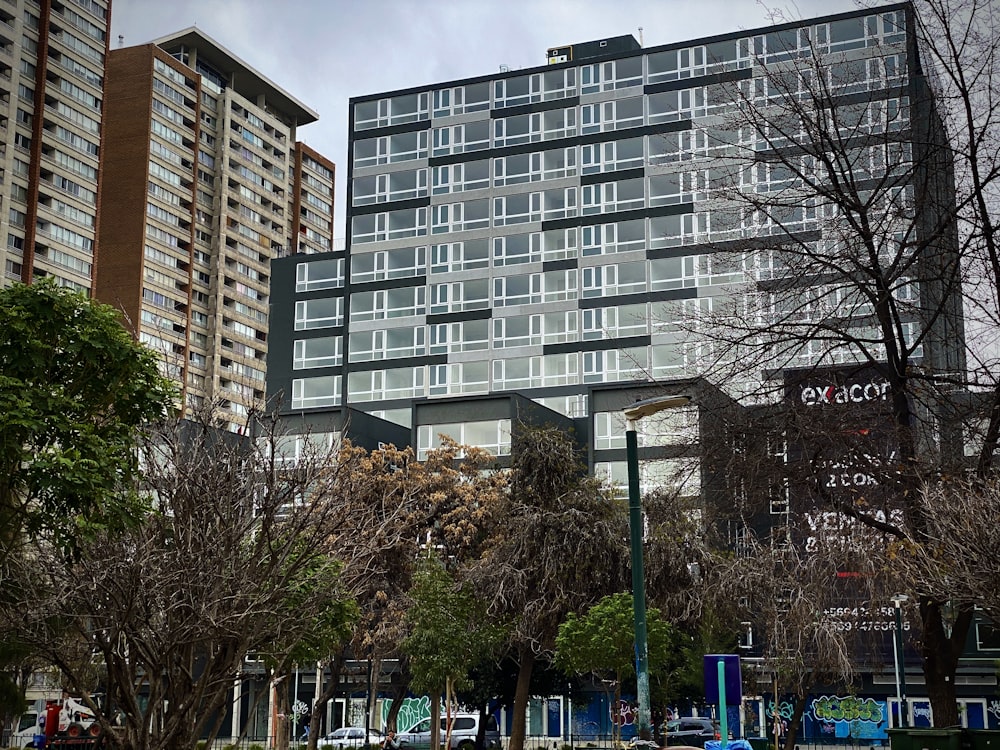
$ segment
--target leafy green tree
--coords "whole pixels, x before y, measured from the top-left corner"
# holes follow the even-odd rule
[[[117,492],[137,469],[136,429],[165,415],[174,394],[171,384],[158,373],[156,354],[132,340],[114,309],[45,281],[30,285],[16,284],[0,291],[0,557],[11,553],[23,533],[49,535],[59,547],[71,550],[82,536],[104,528],[121,528],[136,516],[135,498]]]
[[[343,649],[350,639],[359,614],[357,603],[345,595],[341,578],[342,564],[330,555],[310,556],[307,549],[293,551],[288,562],[299,568],[289,581],[287,607],[294,615],[300,626],[285,632],[272,644],[261,651],[265,664],[271,671],[273,681],[278,682],[292,675],[295,666],[322,662],[331,654]],[[307,748],[314,750],[319,736],[320,711],[310,711]],[[278,691],[278,713],[287,717],[291,714],[289,690]],[[275,737],[278,748],[287,747],[290,733],[283,728]],[[312,542],[301,541],[298,546],[304,546]]]
[[[440,695],[444,692],[447,705],[451,705],[455,688],[465,683],[470,669],[486,655],[495,651],[503,641],[503,628],[493,622],[486,614],[486,604],[467,588],[460,588],[438,557],[431,556],[422,559],[416,572],[410,598],[412,602],[406,616],[410,630],[401,647],[410,658],[411,688],[417,692],[426,693],[431,697],[431,747],[440,746],[439,736]]]
[[[155,354],[133,341],[113,309],[46,281],[30,285],[16,284],[0,290],[0,564],[0,609],[12,609],[18,596],[32,596],[34,580],[13,581],[7,570],[27,537],[45,537],[64,553],[77,550],[81,541],[104,529],[122,529],[142,514],[136,495],[120,492],[137,469],[135,446],[138,427],[165,414],[174,396],[171,384],[159,375]],[[0,723],[20,712],[23,680],[17,676],[29,674],[34,666],[32,650],[11,632],[3,629],[0,653]]]
[[[635,679],[635,662],[633,598],[630,593],[621,592],[604,597],[588,609],[585,615],[569,614],[560,626],[556,640],[555,665],[568,673],[591,674],[603,679],[612,678],[615,686],[614,699],[616,704],[620,699],[623,682]],[[647,642],[651,672],[675,667],[679,660],[679,636],[673,626],[663,620],[657,608],[648,608],[647,613]]]

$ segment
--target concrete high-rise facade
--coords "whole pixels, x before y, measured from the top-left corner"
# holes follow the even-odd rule
[[[0,4],[0,188],[5,209],[0,215],[0,232],[6,239],[0,247],[3,264],[2,285],[17,281],[28,283],[48,275],[61,285],[88,293],[92,290],[99,216],[98,178],[100,169],[103,92],[110,25],[110,0],[70,0],[58,3],[47,0],[6,0]]]
[[[912,8],[904,3],[646,49],[629,35],[548,50],[549,64],[351,99],[346,251],[276,262],[274,316],[281,344],[268,367],[268,394],[284,396],[283,411],[306,417],[355,409],[411,428],[419,454],[435,444],[440,433],[502,453],[510,451],[510,418],[481,405],[514,393],[577,423],[577,434],[587,436],[593,470],[625,483],[623,407],[641,392],[703,376],[713,355],[711,343],[692,334],[693,323],[725,303],[762,296],[783,272],[778,236],[835,247],[846,224],[812,197],[780,193],[788,211],[753,210],[753,202],[794,188],[787,172],[755,155],[810,141],[804,128],[785,141],[743,112],[771,101],[804,101],[812,82],[822,79],[832,117],[855,123],[857,144],[872,149],[873,169],[886,171],[886,143],[892,170],[917,162],[924,126],[935,118],[913,32]],[[650,454],[699,437],[697,409],[673,409],[641,438]],[[806,343],[771,368],[830,366],[858,361],[848,346],[827,358],[825,346]],[[924,363],[929,363],[934,340],[946,341],[932,366],[959,369],[960,326],[925,338]],[[839,305],[863,327],[866,311],[846,294]],[[775,377],[757,368],[745,380]],[[300,281],[324,278],[325,288]],[[906,331],[919,327],[917,310]],[[917,287],[899,284],[907,296]]]
[[[238,430],[250,405],[264,396],[270,297],[270,261],[287,254],[329,251],[333,246],[334,164],[296,139],[298,128],[317,120],[317,114],[201,31],[191,28],[144,45],[113,50],[109,55],[105,99],[105,150],[101,192],[102,212],[95,296],[121,310],[140,341],[162,353],[164,372],[180,384],[185,405],[192,408],[208,403],[217,407],[219,420]]]

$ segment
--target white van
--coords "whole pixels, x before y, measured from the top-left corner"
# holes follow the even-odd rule
[[[450,750],[474,750],[479,724],[479,714],[452,714],[452,729]],[[431,721],[428,717],[407,731],[398,733],[397,738],[401,745],[401,750],[429,750],[431,741],[430,733]],[[486,716],[486,729],[484,745],[487,750],[500,748],[500,732],[496,719],[491,713]],[[445,741],[447,730],[447,717],[443,714],[440,719],[441,732],[440,737],[441,743]]]

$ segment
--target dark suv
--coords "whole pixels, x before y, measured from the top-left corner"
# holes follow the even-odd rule
[[[705,741],[720,738],[719,725],[710,719],[702,718],[686,717],[669,721],[665,724],[664,737],[666,745],[683,745],[699,747],[704,747]]]

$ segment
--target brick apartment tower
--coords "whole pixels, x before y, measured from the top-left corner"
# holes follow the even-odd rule
[[[185,409],[214,403],[219,421],[236,431],[244,424],[248,405],[264,397],[269,313],[270,260],[283,255],[331,250],[333,233],[334,164],[295,139],[298,127],[316,120],[317,114],[199,30],[191,28],[146,44],[110,51],[107,67],[104,168],[102,178],[101,259],[96,272],[95,296],[121,310],[139,341],[163,353],[163,372],[179,383]]]
[[[104,76],[110,26],[110,0],[67,0],[58,4],[47,0],[4,0],[0,5],[0,196],[4,209],[0,214],[0,233],[7,238],[0,245],[3,272],[0,285],[52,276],[60,285],[91,293],[99,210],[98,185]]]

